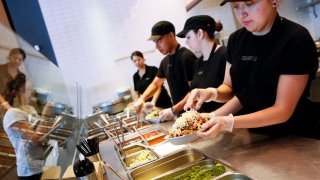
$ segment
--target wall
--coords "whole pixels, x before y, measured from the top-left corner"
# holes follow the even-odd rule
[[[10,23],[9,23],[7,15],[2,1],[0,1],[0,22],[7,27],[10,28]]]
[[[132,76],[136,69],[129,59],[130,53],[135,50],[140,50],[147,53],[145,55],[147,64],[158,66],[163,56],[158,52],[154,50],[154,43],[145,40],[150,36],[150,31],[153,24],[160,20],[170,20],[175,26],[177,31],[182,30],[185,20],[192,15],[205,14],[210,15],[223,23],[224,29],[221,33],[223,38],[229,36],[236,28],[236,26],[229,5],[219,6],[220,1],[203,0],[194,8],[187,13],[184,8],[184,2],[181,0],[159,0],[155,1],[145,0],[125,0],[121,1],[115,0],[94,0],[90,1],[82,0],[57,0],[53,1],[49,0],[39,0],[40,5],[59,65],[63,72],[81,84],[82,88],[82,94],[83,114],[91,113],[93,105],[115,98],[117,89],[121,89],[127,87],[133,87]],[[282,0],[279,9],[280,14],[307,27],[314,38],[319,38],[320,24],[319,18],[314,18],[313,14],[308,11],[297,11],[296,7],[305,2],[300,0]],[[183,39],[179,39],[182,45],[185,44]]]
[[[41,10],[38,1],[36,0],[27,1],[23,0],[2,0],[4,6],[6,10],[8,18],[12,28],[16,33],[33,46],[37,46],[39,47],[38,51],[43,54],[52,62],[57,65],[56,59],[45,24],[43,17],[41,14]]]

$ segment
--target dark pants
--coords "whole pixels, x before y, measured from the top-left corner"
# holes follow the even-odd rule
[[[40,180],[42,173],[37,173],[39,174],[35,174],[31,176],[28,176],[18,177],[19,180]]]

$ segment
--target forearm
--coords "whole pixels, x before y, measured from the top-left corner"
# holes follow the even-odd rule
[[[254,128],[268,126],[278,124],[285,122],[289,119],[292,114],[286,108],[279,106],[276,105],[256,112],[244,115],[234,117],[235,121],[234,122],[234,128]]]
[[[155,94],[159,87],[161,87],[165,80],[166,79],[162,78],[155,77],[151,84],[148,87],[140,97],[141,99],[145,101],[150,98]]]
[[[183,110],[184,106],[186,103],[189,97],[190,93],[190,91],[184,98],[172,107],[172,109],[176,112],[181,112]]]
[[[223,84],[221,85],[217,88],[217,92],[218,94],[216,99],[214,100],[217,102],[226,102],[230,100],[233,96],[233,94],[232,87],[227,84]]]
[[[157,90],[153,96],[152,101],[155,105],[161,93],[162,89],[161,85]]]
[[[309,75],[281,75],[278,83],[276,100],[273,106],[264,109],[256,112],[245,115],[235,117],[235,123],[234,128],[248,128],[261,127],[266,126],[273,125],[285,122],[291,117],[302,94],[305,88],[308,81]]]
[[[37,144],[41,142],[41,140],[39,134],[37,134],[37,131],[32,129],[30,123],[26,122],[19,121],[21,122],[16,123],[12,128],[20,132],[21,134],[23,139],[28,141],[32,141],[30,142]]]
[[[11,105],[4,99],[2,95],[0,95],[0,104],[1,108],[2,108],[6,110],[10,109],[11,107]]]
[[[138,98],[140,98],[145,101],[150,98],[154,95],[158,88],[156,85],[157,84],[151,83],[141,96]]]
[[[221,107],[218,109],[214,111],[216,117],[217,116],[226,116],[231,113],[232,114],[234,114],[238,112],[242,109],[242,106],[240,102],[236,96],[234,96],[231,100],[226,103]]]

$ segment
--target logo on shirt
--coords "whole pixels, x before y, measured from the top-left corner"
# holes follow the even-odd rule
[[[203,71],[200,71],[196,74],[201,75],[203,74]]]
[[[253,62],[257,61],[258,57],[256,56],[241,56],[241,60],[244,61],[253,61]]]
[[[148,78],[147,76],[146,80],[150,80],[149,76]]]

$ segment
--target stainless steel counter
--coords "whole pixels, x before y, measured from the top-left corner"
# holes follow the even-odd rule
[[[220,160],[229,164],[238,170],[254,178],[264,180],[276,179],[282,180],[291,179],[320,179],[320,141],[312,139],[304,138],[295,136],[291,136],[279,138],[272,138],[265,136],[248,132],[245,128],[234,132],[221,135],[214,139],[198,140],[187,145],[200,150],[212,158]],[[100,151],[102,158],[120,172],[123,176],[128,177],[118,158],[111,141],[109,140],[100,143]],[[170,127],[172,123],[153,124],[151,128],[158,128],[165,131]],[[111,171],[107,168],[107,175],[108,179],[120,179]]]

